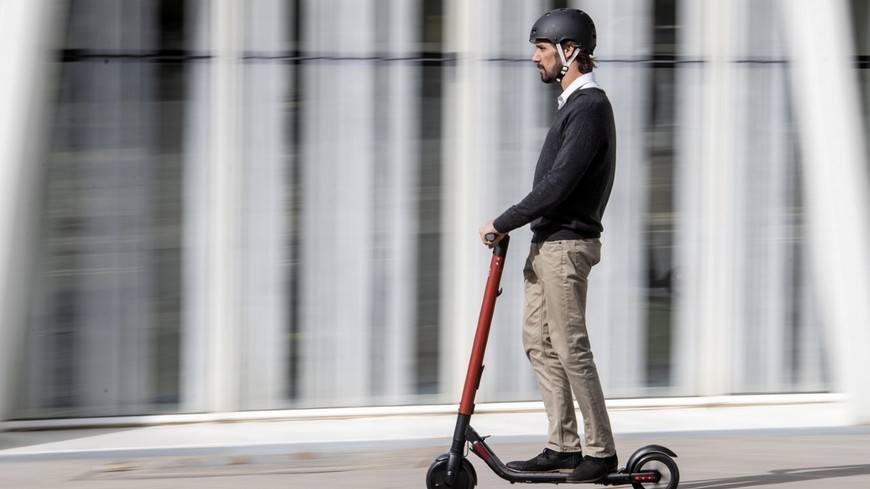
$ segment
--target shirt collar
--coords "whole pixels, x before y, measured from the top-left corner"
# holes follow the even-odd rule
[[[557,99],[558,108],[561,109],[570,96],[577,90],[591,88],[600,88],[597,83],[593,71],[580,76],[571,83],[562,93]]]

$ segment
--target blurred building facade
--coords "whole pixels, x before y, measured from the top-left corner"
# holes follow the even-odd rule
[[[610,0],[606,1],[452,0],[6,0],[0,8],[0,39],[4,77],[0,120],[1,196],[0,420],[448,403],[457,402],[490,256],[477,239],[478,226],[524,196],[559,93],[541,84],[529,58],[528,29],[541,13],[556,7],[588,10],[599,28],[598,80],[613,102],[619,129],[618,177],[605,220],[603,261],[592,272],[588,312],[593,347],[608,397],[709,396],[741,394],[828,392],[844,394],[859,421],[870,422],[870,393],[861,374],[870,370],[870,301],[868,140],[870,126],[870,2],[864,0]],[[539,395],[520,343],[521,271],[530,234],[526,228],[515,232],[493,328],[479,402],[535,400]]]

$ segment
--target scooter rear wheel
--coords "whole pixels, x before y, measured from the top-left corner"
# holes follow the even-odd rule
[[[426,478],[427,489],[472,489],[476,484],[476,473],[471,463],[467,459],[463,458],[453,484],[449,487],[446,483],[447,467],[447,458],[443,456],[435,460],[430,467],[427,473]]]
[[[680,480],[679,471],[676,462],[669,456],[663,453],[656,453],[645,454],[633,467],[632,473],[650,471],[658,471],[661,475],[659,482],[632,482],[633,489],[677,489]]]

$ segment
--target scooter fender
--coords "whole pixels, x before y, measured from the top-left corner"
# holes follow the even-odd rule
[[[626,471],[629,473],[634,472],[635,466],[640,459],[644,456],[651,453],[661,453],[676,459],[677,456],[674,452],[667,448],[660,445],[647,445],[636,450],[629,459],[626,465]]]

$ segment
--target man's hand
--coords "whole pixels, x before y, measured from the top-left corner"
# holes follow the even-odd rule
[[[494,248],[505,235],[496,230],[491,220],[480,227],[479,232],[482,242],[490,249]]]

